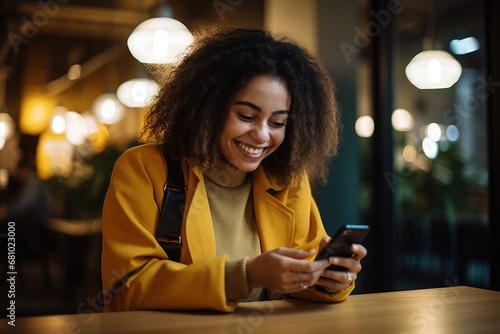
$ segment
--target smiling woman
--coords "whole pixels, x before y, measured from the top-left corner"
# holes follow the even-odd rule
[[[339,142],[339,112],[334,95],[333,83],[321,64],[304,49],[291,42],[286,36],[278,36],[277,42],[269,35],[260,30],[213,31],[208,29],[195,35],[196,40],[188,56],[170,73],[146,117],[143,134],[145,139],[160,144],[163,152],[173,159],[188,158],[191,163],[206,168],[220,157],[220,148],[218,144],[223,127],[226,123],[231,105],[237,96],[254,77],[264,75],[283,82],[290,95],[290,102],[285,139],[274,155],[262,161],[268,173],[279,183],[285,185],[293,181],[294,177],[300,175],[306,170],[311,180],[325,182],[328,174],[328,162],[336,153]],[[285,104],[279,108],[288,109]]]
[[[333,85],[322,66],[302,48],[282,36],[275,38],[267,32],[259,29],[218,30],[197,36],[191,51],[174,69],[161,88],[147,115],[143,135],[151,142],[126,151],[115,165],[103,212],[103,235],[102,278],[107,294],[105,311],[144,309],[213,309],[228,312],[234,311],[239,302],[291,297],[326,302],[344,301],[354,288],[354,281],[361,269],[360,261],[368,251],[361,245],[352,245],[353,257],[310,261],[328,239],[311,192],[310,181],[326,181],[329,160],[335,155],[338,144],[338,111],[334,97]],[[186,195],[180,239],[182,243],[179,263],[171,260],[155,239],[168,169],[173,167],[168,161],[181,163]],[[346,269],[338,272],[326,269],[333,263]]]
[[[291,98],[284,81],[261,75],[254,78],[237,95],[230,108],[230,112],[220,137],[219,145],[223,158],[236,168],[246,172],[252,172],[259,166],[263,159],[275,151],[283,142],[285,135],[285,127],[291,102]]]

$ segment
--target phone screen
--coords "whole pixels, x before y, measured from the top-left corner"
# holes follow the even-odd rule
[[[338,229],[329,241],[318,254],[315,260],[320,260],[328,258],[332,256],[341,257],[351,257],[353,254],[350,248],[351,244],[356,243],[361,243],[369,232],[369,226],[365,225],[344,225]],[[345,268],[338,266],[331,265],[328,269],[333,270],[338,270],[343,271]]]

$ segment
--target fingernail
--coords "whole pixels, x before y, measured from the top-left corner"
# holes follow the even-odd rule
[[[330,263],[334,264],[338,264],[339,262],[338,258],[334,257],[331,257],[330,259]]]

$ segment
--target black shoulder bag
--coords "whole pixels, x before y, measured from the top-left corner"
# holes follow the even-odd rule
[[[167,181],[164,187],[164,196],[158,229],[155,237],[157,241],[166,253],[169,259],[178,262],[180,261],[180,254],[182,243],[181,234],[181,230],[185,201],[186,188],[185,187],[181,164],[178,160],[173,161],[165,157],[168,170]]]

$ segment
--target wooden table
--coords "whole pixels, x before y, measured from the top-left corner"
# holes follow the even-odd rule
[[[470,334],[486,333],[491,334],[500,333],[500,292],[461,286],[454,287],[381,293],[352,295],[345,302],[334,304],[322,304],[296,300],[242,303],[234,314],[226,314],[209,311],[178,312],[166,311],[142,311],[96,314],[79,314],[33,317],[16,319],[16,328],[6,325],[6,319],[2,319],[1,332],[30,334],[35,333],[51,334],[72,333],[173,333],[177,334],[207,333],[234,334],[247,333],[293,334],[306,333],[357,333],[410,334],[414,333],[447,334],[465,333]]]

